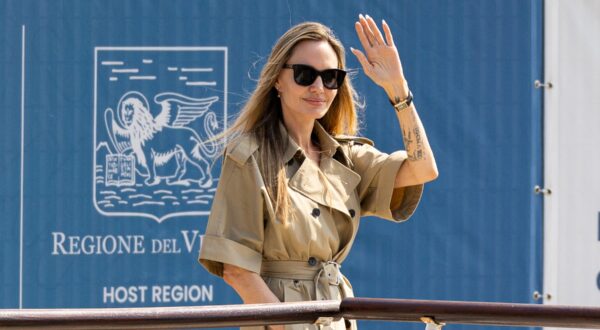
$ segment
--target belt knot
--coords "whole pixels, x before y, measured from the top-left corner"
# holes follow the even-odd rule
[[[321,268],[317,274],[316,279],[319,278],[325,277],[330,285],[339,285],[341,281],[341,276],[342,276],[340,271],[341,265],[336,262],[332,261],[321,262]]]
[[[263,261],[261,271],[261,275],[269,277],[302,280],[313,280],[315,287],[315,298],[318,300],[325,300],[338,299],[340,295],[339,287],[342,281],[341,265],[334,261],[324,261],[318,262],[312,257],[313,262],[301,261]]]

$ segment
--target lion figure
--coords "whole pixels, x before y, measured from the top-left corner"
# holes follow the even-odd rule
[[[108,108],[105,113],[105,121],[110,138],[118,153],[134,153],[136,160],[136,169],[142,176],[146,176],[145,183],[151,186],[159,184],[165,178],[168,185],[179,184],[188,186],[195,181],[202,188],[209,188],[213,183],[210,159],[216,155],[218,149],[212,139],[218,126],[215,113],[208,110],[211,106],[219,97],[204,98],[202,99],[192,98],[175,93],[162,93],[155,96],[154,101],[162,107],[161,113],[154,117],[149,109],[148,103],[143,95],[138,92],[128,92],[121,98],[117,110],[117,120],[112,109]],[[207,136],[208,144],[203,141],[195,130],[186,126],[195,120],[201,121]],[[197,178],[186,175],[189,171],[191,165],[196,168]],[[164,170],[164,168],[174,168],[174,170]],[[171,116],[174,111],[176,116]]]

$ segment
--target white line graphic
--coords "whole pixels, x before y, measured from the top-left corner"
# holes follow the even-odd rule
[[[181,71],[184,72],[213,72],[213,68],[181,68]]]
[[[131,69],[112,69],[112,72],[115,73],[139,73],[139,69],[133,68]]]
[[[145,201],[142,202],[134,203],[133,206],[146,205],[165,205],[165,203],[163,202]]]
[[[180,76],[179,79],[180,80],[184,81],[188,79],[188,77],[186,76]]]
[[[134,194],[136,195],[131,195],[130,198],[146,198],[151,199],[152,197],[151,195],[143,194]]]
[[[130,76],[129,79],[132,80],[155,80],[157,79],[156,76]]]
[[[22,25],[22,59],[21,82],[21,151],[20,174],[20,246],[19,279],[19,309],[23,309],[23,236],[24,206],[24,201],[23,199],[24,193],[24,140],[25,100],[25,48],[25,34],[26,30],[25,25]]]
[[[182,193],[186,194],[187,193],[202,193],[206,191],[203,189],[188,189],[186,190],[182,190]]]
[[[185,202],[188,204],[201,204],[208,205],[208,201],[199,200],[195,200],[193,201],[189,201]]]
[[[157,190],[152,193],[157,194],[167,194],[172,195],[173,193],[173,192],[166,190]]]
[[[153,60],[151,59],[144,59],[141,61],[145,64],[152,64],[153,62]]]
[[[226,130],[227,126],[227,121],[228,115],[227,117],[228,97],[227,87],[228,85],[228,48],[224,48],[224,85],[225,89],[224,94],[224,115],[223,119],[224,123],[224,127]],[[227,139],[223,142],[227,143]]]
[[[176,67],[167,67],[167,70],[170,71],[178,71],[178,68]]]
[[[117,81],[118,79],[118,77],[109,77],[109,81]]]
[[[186,84],[188,86],[216,86],[217,84],[217,83],[213,81],[213,82],[195,81],[187,81]]]
[[[117,193],[113,191],[100,191],[99,194],[104,195],[114,195]]]
[[[101,64],[107,66],[113,66],[124,65],[124,62],[122,61],[102,61]]]

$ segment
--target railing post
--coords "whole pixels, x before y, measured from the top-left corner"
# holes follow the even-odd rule
[[[435,320],[434,318],[430,317],[421,317],[420,320],[426,324],[426,326],[425,330],[442,330],[442,329],[445,324],[446,323],[440,323],[436,321]]]

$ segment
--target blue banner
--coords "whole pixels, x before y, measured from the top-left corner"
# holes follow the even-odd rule
[[[532,82],[542,78],[542,1],[377,1],[361,2],[339,1],[59,1],[0,1],[3,37],[0,52],[0,76],[2,80],[0,131],[0,308],[68,308],[168,306],[240,303],[239,297],[222,280],[207,273],[196,260],[221,168],[215,144],[206,141],[226,128],[246,101],[275,40],[292,25],[310,19],[331,26],[346,47],[361,48],[353,26],[360,12],[389,22],[402,59],[404,70],[437,160],[441,178],[426,186],[423,201],[410,221],[399,225],[373,218],[364,218],[353,250],[343,266],[343,272],[352,282],[356,296],[518,302],[531,303],[534,290],[541,291],[541,199],[532,194],[533,185],[541,183],[541,95]],[[361,133],[374,140],[378,148],[387,152],[403,148],[400,130],[383,91],[364,75],[357,60],[349,52],[348,67],[356,72],[352,81],[366,103]],[[398,324],[363,323],[361,327],[398,328]],[[401,327],[421,329],[421,324]]]

